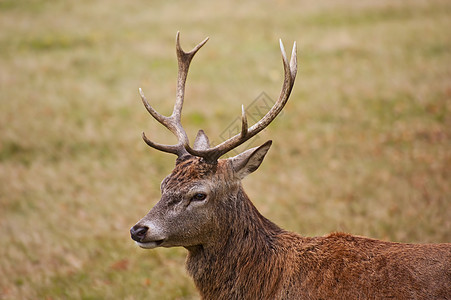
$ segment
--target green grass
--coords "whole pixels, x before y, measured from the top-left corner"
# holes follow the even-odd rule
[[[142,107],[137,90],[141,86],[155,108],[169,115],[175,94],[176,66],[174,39],[176,31],[180,29],[183,48],[189,49],[208,35],[211,39],[193,61],[188,82],[183,122],[191,138],[201,126],[213,141],[219,142],[221,133],[240,113],[241,104],[248,105],[263,92],[274,99],[278,96],[283,74],[278,45],[279,36],[289,49],[293,40],[298,42],[299,72],[293,94],[282,116],[261,134],[257,142],[273,139],[275,143],[260,170],[244,182],[248,194],[263,214],[284,228],[312,236],[338,231],[402,242],[451,242],[451,35],[451,4],[447,1],[311,1],[215,2],[82,1],[72,2],[1,0],[0,5],[0,221],[0,299],[198,299],[197,292],[184,269],[185,249],[141,250],[130,240],[128,230],[159,200],[159,183],[172,169],[175,157],[149,149],[139,137],[144,129],[154,141],[173,142],[173,137],[153,120]]]

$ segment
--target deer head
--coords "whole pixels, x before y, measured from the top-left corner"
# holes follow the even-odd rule
[[[260,146],[246,151],[234,157],[220,160],[221,156],[242,144],[257,134],[270,124],[281,111],[286,103],[293,87],[297,70],[296,51],[296,44],[294,44],[290,62],[288,62],[282,42],[280,41],[284,70],[284,80],[281,93],[276,103],[262,119],[249,128],[243,105],[241,119],[242,127],[240,133],[218,145],[211,147],[207,135],[200,129],[191,148],[188,137],[181,124],[181,114],[184,98],[185,85],[190,63],[197,51],[207,42],[208,38],[201,42],[191,52],[184,52],[180,46],[179,32],[176,38],[176,49],[178,61],[178,75],[176,99],[172,114],[168,117],[162,115],[153,109],[146,99],[141,89],[139,91],[144,105],[150,114],[177,137],[178,143],[174,145],[165,145],[153,142],[143,133],[143,139],[152,148],[177,155],[176,165],[173,171],[161,183],[161,199],[130,231],[132,239],[141,247],[146,248],[182,246],[188,248],[193,246],[207,244],[212,240],[221,237],[222,228],[228,225],[224,223],[227,214],[237,214],[235,202],[239,200],[242,191],[241,180],[259,167],[271,145],[271,140]]]

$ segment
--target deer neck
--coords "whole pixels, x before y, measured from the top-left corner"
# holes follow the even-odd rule
[[[285,232],[276,225],[261,215],[249,199],[240,185],[234,199],[230,199],[237,207],[232,210],[226,210],[227,214],[221,217],[222,230],[210,243],[188,248],[189,252],[187,259],[187,269],[204,298],[220,298],[227,295],[234,291],[237,297],[241,295],[253,295],[257,297],[260,292],[271,290],[275,291],[280,284],[282,278],[283,258],[280,254],[283,249],[280,235]],[[281,276],[275,276],[278,272]]]

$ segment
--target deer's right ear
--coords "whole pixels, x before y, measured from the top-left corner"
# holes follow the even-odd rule
[[[204,150],[209,148],[210,146],[209,140],[207,136],[203,130],[199,130],[197,134],[196,138],[194,142],[193,149],[198,150]]]
[[[240,154],[234,157],[230,158],[231,164],[232,162],[232,167],[236,175],[241,179],[242,179],[251,173],[258,169],[271,145],[272,141],[270,140],[258,147],[247,150]]]

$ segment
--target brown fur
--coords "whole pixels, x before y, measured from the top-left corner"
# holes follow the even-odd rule
[[[162,185],[163,197],[181,199],[188,190],[200,182],[207,181],[213,186],[212,194],[208,204],[212,219],[201,226],[209,228],[190,240],[197,240],[192,245],[184,241],[177,243],[188,249],[187,270],[192,277],[203,299],[451,299],[451,244],[407,244],[387,242],[340,233],[334,233],[324,237],[303,237],[298,234],[283,230],[260,214],[246,195],[239,180],[235,177],[229,160],[221,160],[216,164],[207,164],[200,159],[192,157],[179,162],[172,173],[164,181]],[[156,218],[157,212],[151,212],[142,220]],[[170,209],[170,202],[165,212]],[[172,221],[172,226],[179,226]]]

